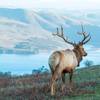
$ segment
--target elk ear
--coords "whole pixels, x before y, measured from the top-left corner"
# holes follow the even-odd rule
[[[77,48],[77,44],[76,44],[72,46],[75,48]]]
[[[83,43],[79,42],[79,45],[82,46],[83,46]]]

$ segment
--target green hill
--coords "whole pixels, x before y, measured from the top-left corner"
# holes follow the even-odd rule
[[[57,91],[56,95],[54,97],[50,96],[50,85],[49,87],[50,75],[52,74],[46,73],[32,75],[14,76],[10,76],[9,74],[3,75],[1,73],[0,78],[0,100],[100,100],[100,67],[99,65],[97,66],[93,66],[80,69],[75,70],[73,78],[73,92],[69,92],[68,85],[68,76],[66,73],[66,89],[65,87],[64,91],[61,91],[61,83],[60,79],[57,83],[57,87],[56,91]]]

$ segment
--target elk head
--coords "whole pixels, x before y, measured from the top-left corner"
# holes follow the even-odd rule
[[[78,50],[79,51],[81,56],[87,56],[87,54],[84,49],[83,46],[85,44],[89,41],[90,41],[91,37],[89,33],[88,35],[85,31],[84,32],[83,25],[81,25],[82,31],[83,32],[79,32],[77,33],[83,36],[83,39],[77,43],[69,41],[67,37],[64,36],[63,27],[61,25],[61,31],[60,33],[58,27],[57,29],[57,33],[52,35],[55,35],[63,39],[64,41],[65,42],[73,46],[74,48],[74,50]]]

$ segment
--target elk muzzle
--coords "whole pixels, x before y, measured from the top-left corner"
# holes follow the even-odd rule
[[[84,56],[87,56],[87,53],[85,51]]]

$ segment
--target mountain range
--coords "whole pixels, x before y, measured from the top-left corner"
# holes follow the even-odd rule
[[[27,54],[35,54],[41,52],[49,52],[56,49],[66,48],[70,48],[71,46],[66,43],[61,39],[51,34],[56,32],[56,28],[59,27],[63,26],[65,35],[67,36],[69,40],[78,42],[79,41],[83,38],[77,34],[77,32],[81,32],[81,25],[82,23],[84,27],[84,31],[85,31],[90,34],[92,38],[90,42],[86,45],[87,49],[90,47],[97,49],[95,50],[99,49],[100,45],[99,33],[100,29],[100,21],[99,19],[100,15],[100,11],[96,10],[97,11],[70,11],[66,10],[48,9],[24,9],[16,9],[0,8],[0,53],[4,53]]]

